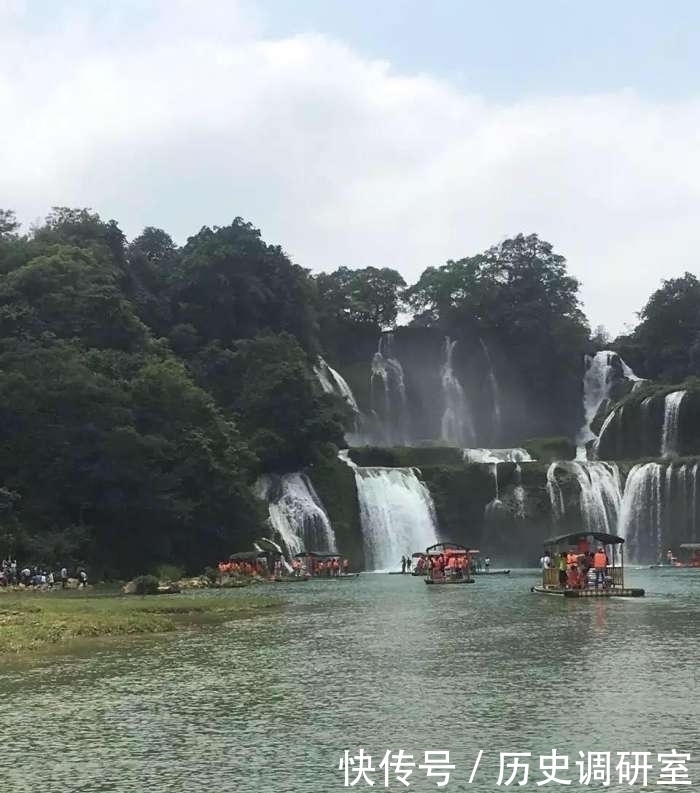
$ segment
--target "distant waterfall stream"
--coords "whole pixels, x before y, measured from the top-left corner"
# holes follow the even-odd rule
[[[403,445],[409,442],[408,419],[408,407],[403,367],[394,354],[393,347],[394,340],[393,333],[381,334],[377,350],[372,359],[370,382],[372,409],[380,420],[384,437],[383,442],[389,445]]]
[[[697,484],[698,465],[650,462],[635,465],[628,474],[624,491],[618,532],[626,541],[626,548],[630,560],[642,564],[659,562],[667,549],[681,543],[698,541]]]
[[[254,489],[255,495],[268,503],[269,522],[280,540],[284,543],[290,556],[303,551],[333,552],[337,550],[335,535],[326,511],[308,477],[302,473],[288,473],[281,475],[266,474],[258,478]]]
[[[578,484],[580,493],[579,500],[582,528],[588,532],[616,533],[622,500],[620,477],[617,465],[601,462],[564,461],[552,463],[547,472],[547,487],[555,523],[562,519],[566,510],[566,503],[556,475],[557,469],[574,476]]]
[[[632,370],[615,352],[606,350],[597,352],[594,356],[585,356],[586,367],[583,379],[583,402],[584,422],[577,435],[577,460],[586,461],[586,444],[596,437],[590,428],[590,424],[596,416],[602,404],[610,398],[614,383],[624,380],[632,381],[633,389],[641,385],[644,381],[635,374]],[[612,420],[610,413],[599,431],[594,449],[596,453],[600,439]]]
[[[462,387],[453,369],[453,351],[457,342],[445,337],[444,359],[441,369],[441,379],[444,407],[441,423],[441,439],[447,443],[461,447],[474,440],[474,427],[470,407]]]
[[[437,520],[433,501],[428,489],[412,468],[359,467],[352,462],[347,454],[341,452],[340,456],[354,471],[358,494],[366,569],[377,571],[395,569],[400,565],[401,557],[426,548],[438,542]]]
[[[666,395],[664,403],[664,414],[661,444],[661,456],[666,458],[670,457],[677,456],[679,452],[679,417],[681,404],[687,392],[681,390],[670,393]]]

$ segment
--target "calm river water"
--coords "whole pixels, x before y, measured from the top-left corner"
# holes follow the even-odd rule
[[[407,788],[390,773],[389,790],[497,791],[500,752],[531,752],[528,782],[519,790],[601,788],[601,783],[580,784],[579,751],[612,753],[611,790],[631,790],[615,769],[622,752],[650,752],[649,790],[694,790],[700,783],[700,736],[698,684],[700,649],[700,571],[629,571],[629,583],[647,588],[646,599],[574,602],[530,594],[537,573],[515,572],[466,586],[428,587],[417,577],[364,574],[355,580],[272,586],[264,591],[287,600],[286,608],[272,614],[163,641],[104,649],[87,657],[54,659],[29,671],[9,670],[1,673],[2,718],[1,789],[136,793],[263,792],[326,793],[344,788],[344,772],[337,767],[346,749],[353,757],[362,746],[378,771],[368,773],[376,790],[385,786],[384,771],[377,768],[387,750],[406,752],[423,765],[425,751],[449,752],[454,769],[446,787],[415,766]],[[690,785],[656,786],[661,766],[656,755],[674,750],[691,753]],[[557,778],[574,780],[570,786],[553,783],[541,786],[540,757],[555,750],[569,759],[570,771],[558,771]],[[469,780],[479,750],[484,751],[470,785]],[[239,597],[238,591],[195,596]],[[370,790],[363,779],[353,788]]]

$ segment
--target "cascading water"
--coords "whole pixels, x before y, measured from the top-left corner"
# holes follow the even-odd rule
[[[396,568],[400,562],[401,557],[426,548],[438,542],[436,513],[431,495],[427,487],[417,476],[416,469],[400,468],[359,467],[351,461],[348,454],[342,451],[339,455],[354,471],[359,501],[365,559],[365,566],[370,570],[382,571]]]
[[[565,513],[565,503],[561,489],[556,477],[557,468],[574,476],[578,482],[580,494],[579,499],[582,529],[591,532],[598,532],[611,534],[616,532],[621,505],[621,489],[618,465],[601,462],[566,461],[551,463],[547,473],[547,487],[555,521],[561,520]]]
[[[492,435],[494,439],[498,440],[501,430],[501,417],[500,392],[488,348],[484,340],[480,338],[480,343],[487,366],[487,380],[490,389],[492,401]]]
[[[623,379],[633,381],[633,389],[644,382],[641,378],[637,377],[628,365],[615,353],[611,351],[599,351],[593,356],[586,356],[586,368],[583,379],[583,397],[584,423],[577,436],[577,460],[586,460],[586,444],[596,437],[589,427],[602,404],[610,398],[611,391],[616,381]],[[598,436],[600,438],[606,425],[604,424]]]
[[[616,418],[617,410],[621,410],[621,407],[616,410],[612,410],[606,417],[601,426],[599,434],[595,439],[591,447],[591,455],[593,460],[597,460],[599,456],[599,447],[602,440],[608,429]],[[583,459],[580,452],[580,445],[577,449],[577,460],[581,461],[586,459],[585,450],[585,446],[583,452]]]
[[[444,409],[441,422],[441,437],[443,441],[460,447],[474,440],[474,427],[470,408],[463,389],[453,370],[453,351],[457,342],[445,337],[445,344],[444,361],[441,367],[441,380],[444,404]]]
[[[318,378],[322,388],[325,393],[333,393],[338,395],[344,397],[350,406],[357,415],[360,412],[352,390],[343,377],[338,372],[328,365],[324,359],[319,356],[319,365],[313,369]]]
[[[565,508],[563,494],[556,476],[556,470],[559,464],[555,462],[548,467],[546,477],[546,486],[550,501],[553,520],[555,524],[559,522],[564,514]]]
[[[499,496],[498,471],[498,462],[493,462],[488,464],[494,483],[494,488],[495,494],[493,499],[485,506],[484,517],[487,519],[494,517],[503,507],[502,503]]]
[[[263,475],[257,480],[254,490],[256,496],[268,503],[269,523],[291,556],[302,551],[333,552],[337,550],[334,532],[327,514],[308,477],[302,473],[289,473],[282,475]]]
[[[526,462],[530,462],[534,461],[528,452],[522,448],[498,449],[474,448],[463,448],[463,458],[465,462],[471,463]]]
[[[623,495],[618,528],[618,534],[626,540],[627,555],[630,560],[639,563],[657,562],[662,553],[663,527],[662,502],[662,474],[663,468],[660,463],[636,464],[628,474]]]
[[[680,407],[687,391],[681,390],[667,394],[664,401],[664,415],[661,444],[661,456],[666,458],[677,456],[679,452],[679,423]]]
[[[522,485],[522,470],[520,464],[516,463],[514,474],[515,486],[513,491],[514,511],[516,517],[522,519],[525,517],[526,507],[526,493],[524,488]]]
[[[625,538],[628,556],[631,561],[642,564],[660,562],[667,549],[684,542],[697,541],[697,484],[698,462],[693,465],[651,462],[635,465],[629,472],[624,491],[619,527],[619,534]]]
[[[405,445],[409,442],[408,431],[408,410],[403,368],[393,352],[393,333],[381,334],[378,346],[372,361],[370,381],[371,398],[373,411],[380,419],[382,426],[383,442],[389,445]]]

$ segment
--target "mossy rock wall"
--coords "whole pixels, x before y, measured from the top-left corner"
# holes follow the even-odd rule
[[[436,446],[426,445],[427,446],[385,448],[369,446],[352,448],[349,452],[351,460],[361,467],[416,467],[420,468],[427,465],[461,465],[463,461],[462,450],[455,447]]]
[[[575,459],[576,453],[576,447],[574,443],[570,438],[562,436],[542,438],[535,438],[523,441],[520,445],[523,448],[537,461],[549,463],[557,461],[570,460]]]
[[[353,570],[363,570],[364,564],[363,541],[355,477],[351,468],[337,458],[326,458],[316,463],[306,471],[318,495],[326,510],[335,533],[338,552],[348,559]]]
[[[485,555],[491,556],[494,566],[535,566],[540,555],[543,541],[554,532],[550,502],[546,484],[547,464],[534,462],[519,465],[520,473],[515,463],[501,463],[497,467],[499,503],[487,510],[487,505],[492,504],[496,494],[492,465],[476,463],[459,466],[425,466],[420,469],[422,478],[430,490],[436,509],[441,539],[454,541],[477,548]],[[568,492],[564,483],[568,512],[574,522],[573,511],[574,503],[578,504],[578,496],[573,487]]]
[[[660,457],[665,408],[665,397],[671,392],[685,390],[686,394],[680,405],[678,420],[678,446],[677,451],[679,456],[691,456],[700,454],[700,381],[693,379],[679,385],[647,385],[634,391],[610,407],[609,413],[614,410],[615,414],[600,437],[597,454],[599,459],[632,460]]]

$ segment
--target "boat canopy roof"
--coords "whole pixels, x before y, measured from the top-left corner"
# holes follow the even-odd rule
[[[700,549],[700,543],[683,543],[681,544],[680,544],[679,548],[689,550],[696,550]]]
[[[262,551],[248,551],[246,552],[240,552],[232,554],[228,557],[230,561],[236,561],[253,560],[258,558],[265,557],[265,553]]]
[[[416,552],[412,554],[412,558],[421,558],[426,556],[426,553],[424,552]]]
[[[620,545],[625,542],[624,538],[614,535],[597,532],[580,531],[569,534],[562,535],[545,540],[545,545],[559,545],[568,542],[576,542],[582,539],[590,538],[604,545]]]
[[[445,542],[447,543],[439,543],[429,547],[426,550],[426,555],[437,555],[442,554],[451,555],[460,555],[469,553],[467,547],[454,543]]]
[[[310,551],[298,552],[300,553],[295,554],[294,558],[302,558],[311,557],[325,559],[337,559],[341,558],[340,554],[336,553]]]

